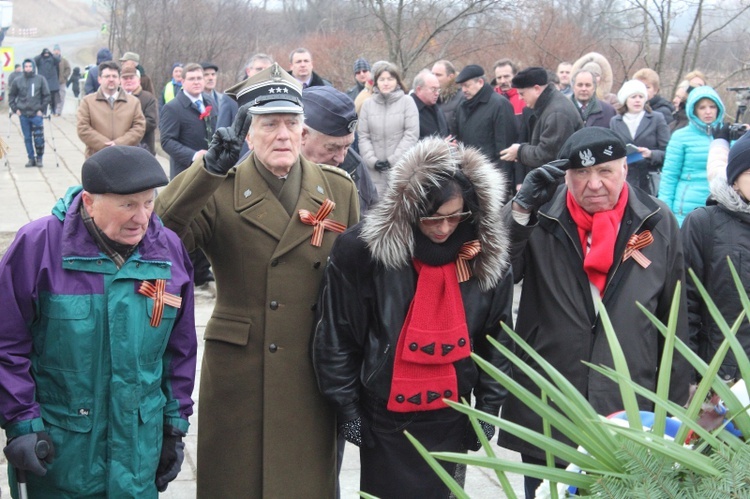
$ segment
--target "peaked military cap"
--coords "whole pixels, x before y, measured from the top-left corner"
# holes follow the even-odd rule
[[[282,113],[303,114],[302,93],[302,85],[275,62],[272,66],[233,86],[226,90],[225,93],[236,100],[240,106],[250,103],[249,113],[254,114],[263,114]]]

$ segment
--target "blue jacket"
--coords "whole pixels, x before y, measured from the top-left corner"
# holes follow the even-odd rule
[[[45,430],[50,434],[57,456],[44,477],[28,474],[28,489],[31,497],[45,498],[92,497],[122,497],[157,498],[155,475],[160,455],[164,423],[186,432],[193,405],[191,397],[195,375],[197,344],[194,320],[192,270],[188,254],[176,234],[165,228],[154,214],[142,242],[120,269],[99,250],[80,217],[81,187],[71,188],[50,215],[22,227],[0,264],[0,396],[0,423],[9,437]],[[150,325],[155,300],[137,292],[142,281],[166,280],[166,293],[182,297],[180,308],[165,305],[160,325]]]
[[[710,126],[715,126],[722,122],[724,117],[724,106],[715,90],[708,86],[701,86],[691,91],[688,97],[686,109],[689,120],[689,125],[674,132],[667,146],[662,172],[658,198],[665,202],[675,214],[680,225],[687,214],[697,208],[705,205],[710,193],[707,177],[707,164],[708,152],[712,137],[709,126],[705,124],[695,115],[694,108],[697,102],[704,98],[709,98],[716,103],[718,110],[716,119]]]

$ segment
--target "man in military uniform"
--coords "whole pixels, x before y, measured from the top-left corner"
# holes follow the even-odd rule
[[[336,429],[333,411],[318,392],[308,349],[314,320],[314,305],[328,254],[339,232],[358,222],[358,194],[353,182],[343,170],[310,162],[299,154],[303,126],[301,84],[276,64],[225,91],[241,105],[232,128],[219,128],[206,154],[170,183],[158,197],[156,210],[167,226],[179,233],[188,248],[202,247],[211,262],[216,279],[217,303],[206,328],[200,392],[201,427],[198,444],[198,497],[334,497],[336,488]],[[252,154],[236,164],[244,137],[251,144]]]

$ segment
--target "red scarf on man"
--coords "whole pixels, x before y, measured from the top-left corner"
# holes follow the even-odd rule
[[[590,281],[600,291],[600,297],[603,296],[608,274],[614,260],[614,250],[617,236],[627,203],[629,193],[627,183],[625,183],[617,203],[612,210],[589,214],[575,201],[570,191],[568,189],[566,200],[567,207],[577,227],[584,255],[584,269]],[[589,232],[591,236],[591,247],[587,252],[587,242]]]
[[[400,334],[395,355],[390,397],[386,409],[396,412],[428,411],[447,407],[442,398],[458,401],[456,370],[453,363],[469,356],[471,351],[463,303],[454,262],[439,266],[431,266],[414,259],[413,263],[418,275],[416,290]]]

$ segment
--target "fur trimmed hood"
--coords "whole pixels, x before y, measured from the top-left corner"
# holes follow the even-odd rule
[[[373,258],[387,268],[396,269],[410,264],[415,244],[413,231],[425,204],[426,186],[437,184],[439,179],[460,168],[474,186],[480,208],[474,215],[481,252],[472,262],[474,276],[479,280],[481,288],[486,291],[494,287],[503,276],[509,265],[509,242],[508,231],[500,213],[505,192],[505,179],[490,161],[476,149],[462,146],[453,147],[440,138],[428,138],[419,142],[409,150],[390,172],[389,185],[382,198],[365,216],[361,234]]]

